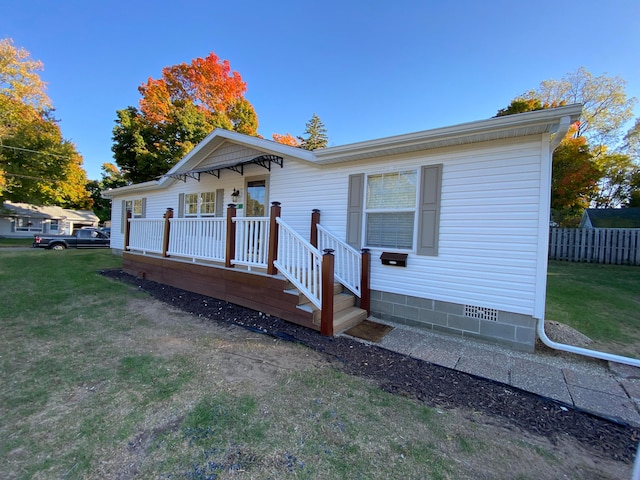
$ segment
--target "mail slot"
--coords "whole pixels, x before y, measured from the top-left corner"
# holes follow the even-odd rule
[[[380,257],[382,264],[391,266],[406,267],[407,260],[408,254],[404,253],[383,252]]]

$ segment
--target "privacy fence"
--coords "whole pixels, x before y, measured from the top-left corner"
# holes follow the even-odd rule
[[[640,229],[590,229],[550,228],[549,259],[579,262],[628,265],[640,265]]]

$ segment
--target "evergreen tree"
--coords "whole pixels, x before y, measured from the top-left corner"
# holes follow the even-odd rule
[[[314,113],[311,119],[306,124],[306,129],[304,133],[305,137],[297,137],[300,141],[300,147],[307,150],[313,150],[326,147],[328,143],[327,131],[324,124],[318,116],[318,115]]]

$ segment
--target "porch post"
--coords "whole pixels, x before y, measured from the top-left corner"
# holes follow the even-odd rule
[[[131,210],[127,210],[126,213],[125,231],[124,234],[124,251],[128,250],[130,234],[130,219],[132,218],[132,214]]]
[[[311,221],[310,242],[315,248],[318,248],[318,237],[317,226],[320,222],[320,209],[312,209]]]
[[[334,306],[334,294],[333,290],[334,280],[334,262],[335,258],[333,254],[334,249],[323,249],[324,254],[322,258],[322,268],[321,287],[322,291],[321,306],[321,324],[320,333],[325,336],[333,336],[334,332],[333,320]]]
[[[168,257],[167,252],[169,248],[170,228],[170,219],[173,218],[173,208],[168,208],[163,216],[165,220],[164,225],[163,240],[162,257]]]
[[[273,201],[270,212],[270,221],[269,234],[268,251],[267,274],[272,275],[277,274],[277,270],[274,265],[274,261],[277,260],[278,240],[278,235],[279,231],[276,219],[281,216],[281,203]]]
[[[226,222],[226,242],[225,263],[225,267],[229,268],[233,267],[232,261],[235,257],[236,223],[232,221],[236,214],[236,204],[228,204]]]
[[[361,261],[361,289],[360,308],[367,311],[367,315],[370,316],[370,272],[371,256],[369,248],[364,248],[360,251],[362,252]]]

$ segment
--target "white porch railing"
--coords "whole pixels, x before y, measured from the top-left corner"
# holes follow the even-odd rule
[[[270,217],[234,217],[233,221],[236,225],[236,240],[234,260],[233,259],[232,264],[250,267],[268,268],[268,251],[269,227]]]
[[[223,218],[170,218],[169,244],[168,255],[188,257],[194,260],[198,259],[225,262],[226,235],[226,220]]]
[[[279,227],[278,247],[277,260],[273,263],[280,273],[286,278],[318,308],[321,308],[322,292],[322,256],[319,250],[314,247],[286,224],[279,216],[276,220]]]
[[[326,249],[330,249],[334,250],[334,275],[337,280],[357,296],[361,298],[361,280],[362,258],[362,254],[341,240],[319,224],[317,225],[318,237],[318,250],[322,251]]]
[[[133,219],[129,219],[130,225],[129,250],[140,251],[144,253],[162,253],[162,246],[164,231],[164,219]]]

